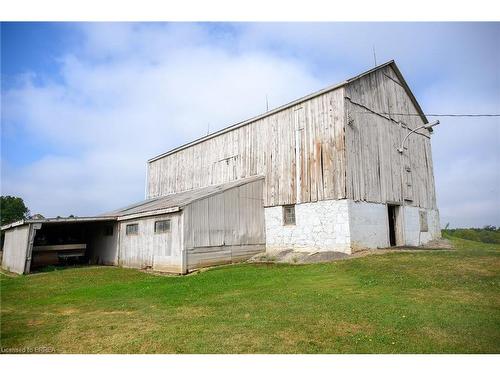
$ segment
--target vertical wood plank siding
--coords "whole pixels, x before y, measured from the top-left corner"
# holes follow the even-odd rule
[[[258,180],[191,203],[183,209],[184,225],[184,246],[187,251],[187,257],[188,269],[194,269],[215,264],[229,263],[247,259],[253,255],[265,250],[265,227],[263,201],[263,180]]]
[[[2,268],[11,272],[22,274],[25,270],[26,261],[29,242],[30,227],[29,223],[21,226],[9,229],[5,231],[5,238],[3,251]]]
[[[119,222],[119,261],[119,265],[138,268],[153,267],[155,257],[179,257],[183,247],[181,214],[172,214],[127,220]],[[162,233],[154,233],[155,221],[171,219],[171,227],[170,231]],[[126,235],[126,226],[129,224],[138,224],[138,234],[134,235]]]
[[[339,199],[345,197],[344,124],[344,91],[342,87],[306,101],[194,145],[153,161],[148,164],[148,181],[147,194],[149,198],[231,181],[260,174],[265,176],[265,185],[263,195],[265,206],[310,202],[320,199]]]
[[[147,193],[150,198],[225,182],[260,174],[265,176],[263,196],[265,207],[333,199],[348,199],[378,203],[401,202],[403,197],[409,200],[406,204],[428,208],[436,208],[436,202],[430,139],[428,131],[424,130],[409,137],[404,154],[400,155],[397,151],[403,137],[412,129],[424,123],[411,99],[391,65],[386,65],[337,88],[247,124],[179,150],[149,163]]]
[[[417,110],[391,67],[387,66],[355,81],[346,86],[346,127],[345,131],[346,153],[347,198],[359,201],[380,202],[401,202],[403,197],[412,199],[406,204],[428,208],[436,208],[436,201],[430,139],[428,131],[424,130],[409,137],[406,144],[407,148],[402,156],[397,150],[408,131],[424,124],[422,117],[399,114],[418,114]]]
[[[184,222],[184,245],[186,249],[231,245],[242,245],[265,244],[264,212],[262,203],[263,181],[258,180],[194,202],[183,208]]]

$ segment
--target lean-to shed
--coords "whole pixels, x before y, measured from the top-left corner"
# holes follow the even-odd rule
[[[108,214],[118,217],[119,255],[117,263],[125,267],[146,268],[150,267],[155,270],[182,273],[205,266],[228,263],[247,259],[257,253],[265,251],[265,235],[264,212],[262,197],[263,179],[260,175],[250,178],[169,195],[145,201]]]

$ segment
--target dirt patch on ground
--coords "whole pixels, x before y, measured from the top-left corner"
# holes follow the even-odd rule
[[[362,323],[357,323],[342,321],[336,322],[332,325],[330,322],[330,328],[335,336],[350,336],[358,334],[366,334],[364,335],[372,334],[374,330],[370,325]],[[327,322],[322,326],[327,326]]]
[[[443,329],[436,327],[432,327],[424,326],[419,329],[419,334],[424,336],[431,340],[435,343],[439,345],[445,345],[451,341],[455,338]]]
[[[30,327],[40,326],[40,325],[44,324],[44,322],[43,320],[35,319],[29,319],[27,323],[27,326]]]
[[[450,251],[454,250],[454,249],[450,241],[445,239],[440,239],[436,240],[433,240],[422,246],[400,246],[388,248],[372,249],[361,250],[357,251],[348,257],[360,257],[368,255],[377,254],[397,253],[414,252],[430,251],[439,250],[446,251],[446,250]]]
[[[71,308],[66,308],[68,309],[63,309],[59,311],[59,314],[65,316],[73,315],[79,313],[79,310]]]
[[[211,315],[211,309],[205,307],[193,306],[180,306],[175,309],[175,311],[172,315],[176,317],[180,317],[180,318],[188,316],[188,317],[193,318],[200,318],[207,317]]]
[[[428,288],[424,289],[414,290],[407,292],[409,297],[414,301],[423,304],[432,303],[437,300],[448,303],[455,302],[453,303],[468,304],[481,304],[485,297],[484,293],[467,290],[444,290],[436,288]]]
[[[0,274],[1,274],[7,277],[15,278],[20,276],[21,275],[2,269],[0,270]]]
[[[313,252],[303,251],[295,251],[291,249],[284,250],[274,254],[260,253],[251,258],[246,262],[253,263],[275,263],[298,264],[306,264],[321,263],[360,257],[377,254],[381,254],[403,252],[416,252],[436,250],[453,250],[452,246],[450,241],[442,239],[429,242],[425,246],[415,247],[396,247],[377,249],[358,250],[352,254],[346,254],[341,252],[329,251],[317,251]]]
[[[317,252],[294,251],[290,249],[289,250],[285,250],[275,254],[259,253],[247,261],[250,263],[276,263],[299,264],[307,264],[329,262],[334,260],[345,259],[350,256],[344,253],[331,251]]]
[[[433,240],[429,242],[424,246],[419,248],[430,249],[453,249],[452,243],[448,240],[443,238],[444,239],[439,239]]]

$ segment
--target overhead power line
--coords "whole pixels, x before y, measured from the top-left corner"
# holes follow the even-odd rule
[[[500,117],[500,114],[425,114],[425,116],[434,117]],[[392,113],[384,113],[382,114],[389,115],[412,116],[420,116],[420,114],[395,113],[390,112]]]

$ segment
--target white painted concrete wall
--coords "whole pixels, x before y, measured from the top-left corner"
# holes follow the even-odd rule
[[[347,200],[329,200],[312,203],[295,204],[296,225],[283,225],[283,206],[265,207],[266,237],[266,251],[270,253],[275,253],[282,250],[291,249],[298,251],[337,251],[347,253],[351,253],[350,242],[348,208],[349,204]]]
[[[352,251],[360,250],[370,248],[383,248],[389,246],[388,209],[385,204],[381,204],[362,202],[356,202],[349,199],[349,221],[351,237],[351,247]]]
[[[280,251],[290,249],[297,251],[336,251],[349,253],[364,249],[372,249],[389,247],[388,207],[384,204],[358,202],[351,200],[330,200],[295,205],[296,225],[283,225],[283,219],[282,206],[269,207],[265,208],[266,240],[266,251],[271,254]],[[441,236],[438,211],[409,206],[404,206],[404,232],[405,244],[411,246],[422,245]],[[419,211],[426,211],[428,219],[428,232],[421,232]]]
[[[405,206],[404,209],[405,235],[405,244],[409,246],[417,246],[425,244],[430,241],[441,237],[441,231],[440,227],[439,214],[438,210],[429,209],[425,209],[409,206]],[[428,228],[428,232],[421,232],[419,212],[424,210],[427,214]]]

